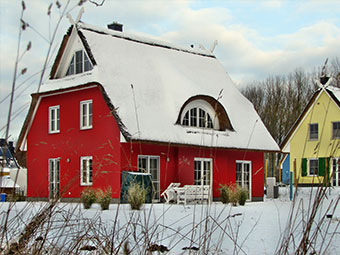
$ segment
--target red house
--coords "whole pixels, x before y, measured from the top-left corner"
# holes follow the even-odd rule
[[[179,182],[183,184],[210,185],[214,198],[219,198],[219,184],[237,183],[248,188],[251,201],[263,200],[264,192],[264,152],[280,150],[278,146],[268,132],[252,105],[238,90],[212,52],[200,49],[180,47],[156,40],[139,37],[110,29],[103,29],[80,22],[70,28],[62,42],[48,81],[41,88],[41,92],[32,96],[32,103],[19,138],[19,148],[27,151],[28,187],[27,196],[32,199],[48,199],[60,194],[64,200],[79,198],[82,190],[87,187],[100,188],[112,187],[114,199],[120,199],[121,174],[123,170],[150,172],[155,190],[154,199],[160,201],[160,194],[171,182]]]

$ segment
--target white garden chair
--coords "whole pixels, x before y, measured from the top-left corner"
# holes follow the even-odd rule
[[[175,191],[175,188],[178,188],[180,185],[180,183],[171,183],[167,188],[167,189],[160,195],[164,197],[166,203],[170,203],[170,201],[172,201],[176,202],[177,200],[177,195]]]

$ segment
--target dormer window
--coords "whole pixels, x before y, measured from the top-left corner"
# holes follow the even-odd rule
[[[197,107],[193,108],[192,108],[185,113],[182,123],[182,125],[186,126],[190,126],[204,128],[214,128],[214,127],[211,116],[210,115],[207,111],[201,108]]]
[[[190,98],[184,103],[180,111],[177,119],[176,124],[181,125],[184,127],[195,127],[199,128],[212,129],[222,131],[228,130],[233,131],[233,128],[229,119],[227,113],[222,105],[216,100],[213,97],[204,95],[198,95]]]
[[[70,65],[67,71],[66,76],[76,74],[82,73],[93,69],[93,67],[87,55],[84,50],[78,50],[80,51],[76,51],[72,57],[70,64]]]
[[[182,110],[182,113],[180,119],[180,124],[183,126],[202,128],[215,129],[219,129],[219,122],[214,109],[207,101],[201,99],[197,99],[190,102],[186,104]]]

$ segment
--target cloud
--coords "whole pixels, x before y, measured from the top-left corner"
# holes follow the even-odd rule
[[[261,1],[260,4],[262,7],[269,8],[280,8],[284,2],[285,1],[279,0],[267,0],[265,1]]]

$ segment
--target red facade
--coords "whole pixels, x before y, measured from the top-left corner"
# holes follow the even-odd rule
[[[212,163],[212,181],[213,197],[218,199],[220,184],[236,183],[236,162],[248,162],[251,167],[251,193],[253,201],[263,199],[264,175],[264,153],[260,151],[251,151],[190,146],[148,142],[121,142],[121,136],[119,127],[99,87],[95,87],[42,96],[27,136],[28,197],[35,198],[49,198],[49,159],[58,158],[60,163],[60,190],[63,198],[79,198],[82,190],[88,186],[81,185],[81,167],[80,158],[86,156],[92,156],[93,180],[91,187],[104,189],[110,186],[113,192],[112,198],[120,199],[120,187],[121,171],[138,171],[138,156],[155,156],[159,163],[159,174],[160,194],[171,182],[179,182],[183,185],[188,184],[194,184],[195,176],[195,159],[209,159]],[[80,101],[93,100],[93,128],[84,130],[80,130]],[[49,107],[58,105],[60,110],[60,132],[51,134],[49,130]]]

